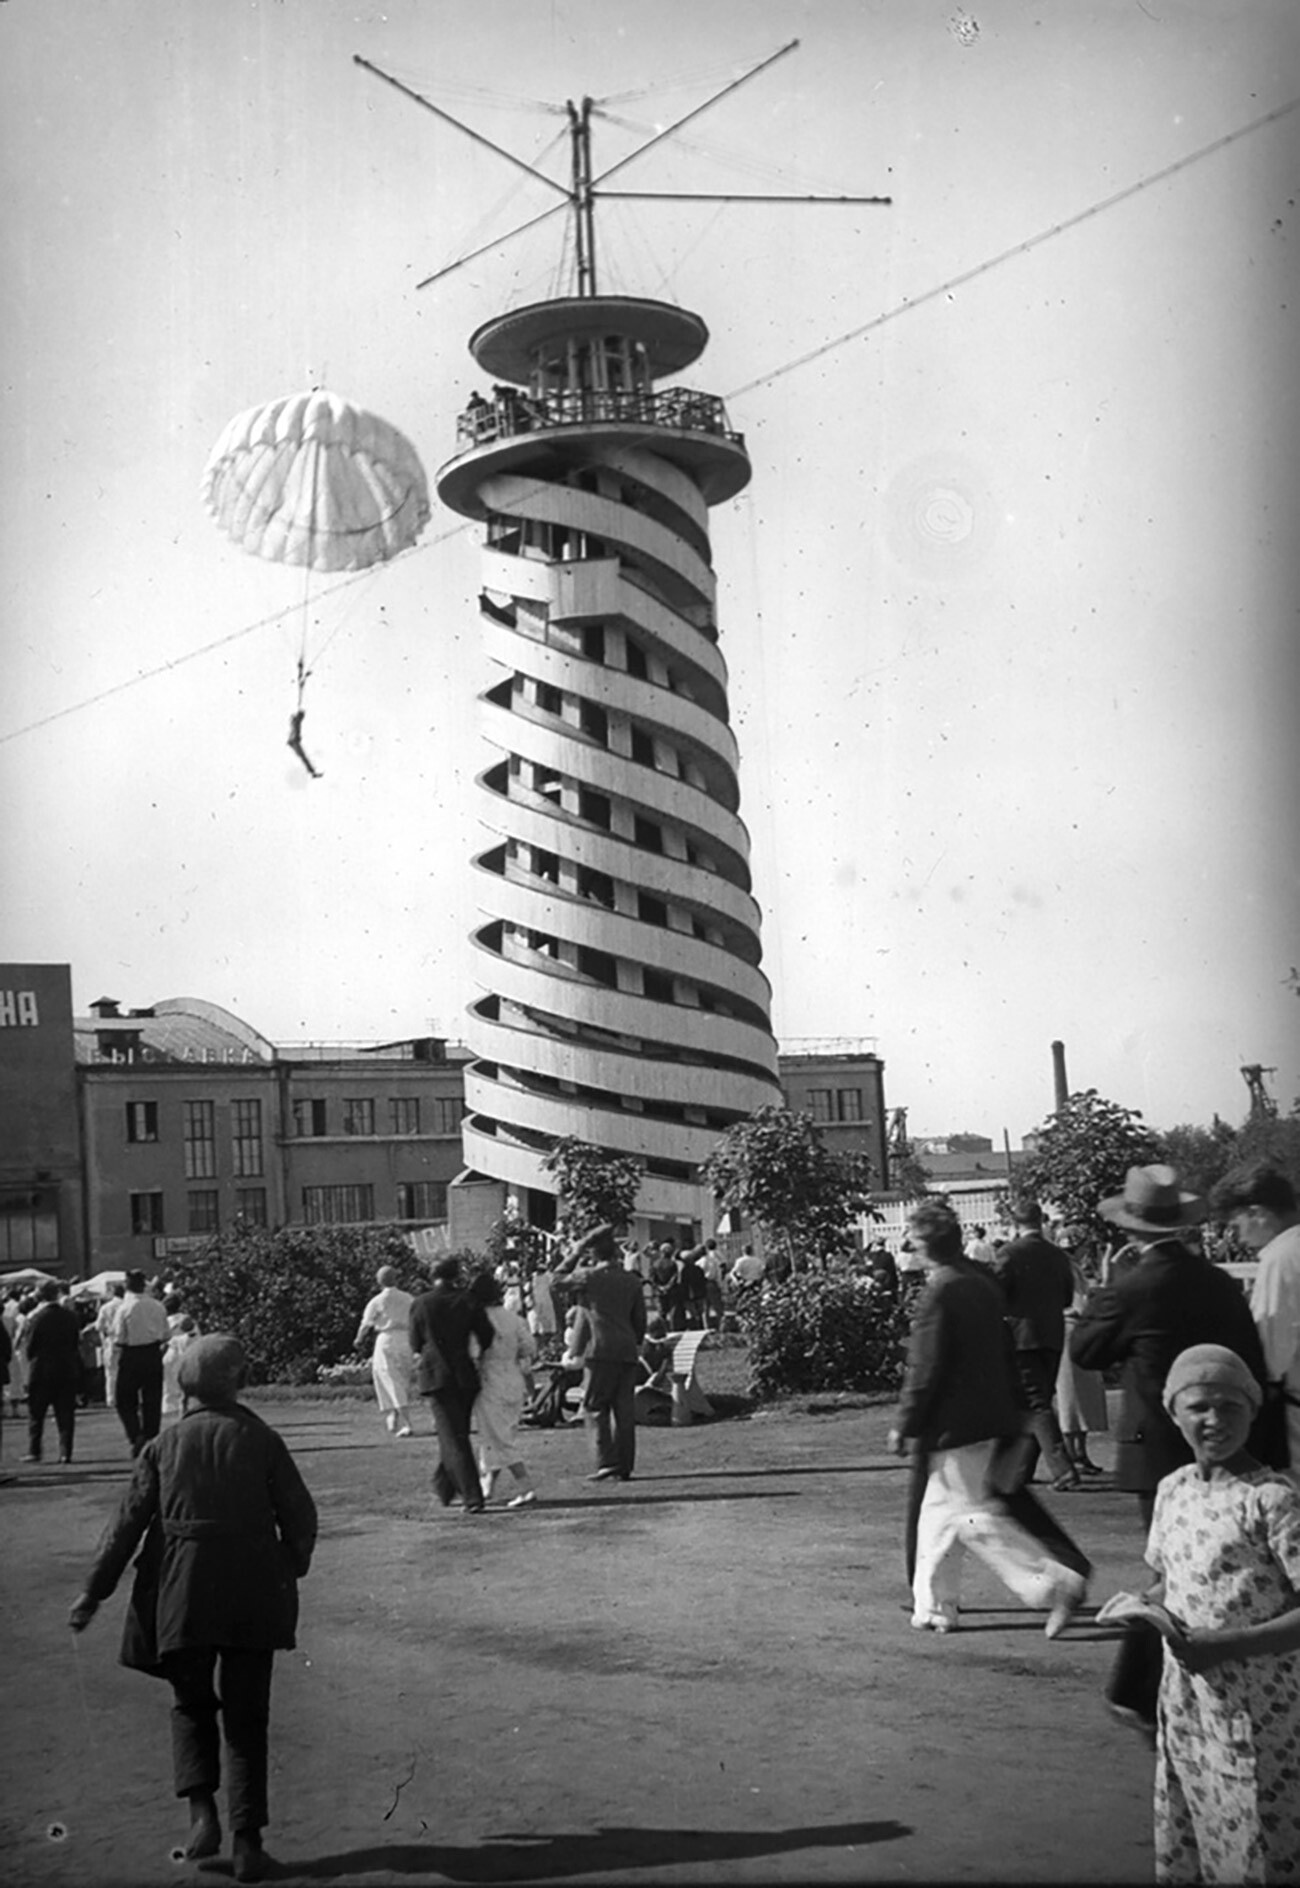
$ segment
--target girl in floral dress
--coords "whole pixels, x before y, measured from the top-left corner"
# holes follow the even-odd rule
[[[1159,1484],[1146,1558],[1162,1579],[1154,1593],[1183,1631],[1166,1641],[1159,1707],[1155,1808],[1156,1879],[1165,1882],[1264,1883],[1300,1882],[1300,1493],[1288,1478],[1255,1462],[1244,1446],[1262,1391],[1240,1356],[1219,1345],[1202,1345],[1183,1351],[1170,1368],[1164,1401],[1196,1459]]]

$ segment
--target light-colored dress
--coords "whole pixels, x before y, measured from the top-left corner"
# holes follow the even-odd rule
[[[200,1334],[192,1319],[179,1315],[169,1317],[171,1332],[163,1357],[163,1393],[161,1409],[164,1415],[181,1416],[184,1406],[184,1397],[179,1384],[179,1366],[185,1352]],[[190,1329],[182,1328],[187,1323]]]
[[[480,1469],[485,1472],[498,1470],[522,1460],[516,1436],[527,1393],[525,1373],[531,1369],[537,1350],[524,1319],[504,1306],[490,1305],[486,1309],[494,1331],[493,1343],[483,1352],[474,1344],[480,1377],[480,1392],[474,1406],[474,1420],[478,1434]]]
[[[383,1413],[406,1410],[411,1406],[413,1363],[409,1334],[412,1295],[393,1285],[380,1290],[364,1307],[357,1337],[369,1328],[376,1332],[372,1363],[372,1379],[379,1409]]]
[[[1190,1674],[1166,1649],[1160,1694],[1155,1795],[1155,1871],[1158,1882],[1300,1883],[1300,1653],[1231,1661],[1199,1675]],[[1287,1478],[1267,1468],[1240,1475],[1216,1468],[1206,1480],[1192,1464],[1164,1478],[1158,1489],[1147,1553],[1148,1563],[1165,1577],[1165,1606],[1188,1628],[1234,1628],[1270,1620],[1300,1605],[1300,1494]]]
[[[1066,1341],[1058,1370],[1056,1393],[1059,1427],[1066,1433],[1104,1433],[1109,1428],[1104,1379],[1100,1371],[1087,1369],[1074,1363],[1069,1350],[1069,1333],[1090,1292],[1089,1282],[1076,1261],[1071,1260],[1075,1283],[1075,1295],[1066,1314]]]

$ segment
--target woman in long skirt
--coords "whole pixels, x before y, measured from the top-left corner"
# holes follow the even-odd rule
[[[368,1331],[376,1332],[372,1360],[372,1379],[379,1409],[390,1434],[408,1438],[412,1432],[409,1419],[413,1362],[409,1336],[412,1296],[398,1286],[398,1275],[394,1267],[386,1265],[377,1270],[376,1281],[381,1289],[365,1306],[354,1342],[359,1349]]]
[[[1070,1355],[1068,1337],[1071,1325],[1076,1320],[1090,1289],[1090,1283],[1077,1257],[1070,1255],[1075,1281],[1075,1295],[1066,1314],[1067,1339],[1059,1367],[1056,1388],[1057,1411],[1065,1452],[1078,1472],[1085,1475],[1099,1475],[1104,1471],[1091,1460],[1088,1451],[1088,1434],[1105,1433],[1109,1428],[1104,1379],[1100,1371],[1087,1369],[1074,1363]]]
[[[495,1476],[502,1469],[509,1470],[517,1486],[506,1506],[517,1508],[530,1505],[537,1500],[518,1444],[518,1426],[526,1401],[533,1393],[532,1368],[537,1349],[523,1317],[504,1306],[502,1288],[490,1274],[479,1274],[470,1286],[470,1295],[484,1305],[493,1328],[493,1342],[477,1356],[481,1388],[472,1413],[478,1436],[478,1463],[485,1501],[490,1496]]]

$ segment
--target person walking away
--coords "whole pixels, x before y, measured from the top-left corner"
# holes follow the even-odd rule
[[[269,1704],[275,1651],[294,1647],[298,1607],[297,1583],[309,1570],[317,1532],[316,1507],[282,1438],[237,1400],[248,1370],[243,1347],[227,1334],[198,1338],[181,1361],[180,1378],[188,1409],[181,1421],[142,1448],[127,1492],[99,1547],[83,1591],[70,1609],[69,1624],[80,1632],[116,1587],[134,1551],[143,1544],[123,1634],[121,1663],[169,1681],[173,1691],[172,1738],[175,1793],[190,1802],[191,1826],[187,1859],[213,1857],[223,1843],[216,1798],[221,1779],[220,1723],[225,1742],[227,1812],[232,1834],[233,1873],[237,1882],[259,1881],[275,1868],[261,1845],[269,1814],[267,1795]]]
[[[1199,1343],[1219,1342],[1242,1357],[1263,1388],[1265,1373],[1263,1352],[1248,1303],[1235,1280],[1186,1244],[1178,1235],[1204,1217],[1204,1201],[1182,1190],[1175,1168],[1161,1164],[1129,1168],[1123,1193],[1099,1202],[1098,1214],[1130,1235],[1138,1250],[1137,1262],[1114,1282],[1091,1292],[1070,1334],[1070,1355],[1087,1369],[1121,1368],[1121,1399],[1116,1431],[1115,1486],[1135,1494],[1143,1531],[1150,1528],[1157,1486],[1163,1477],[1191,1461],[1190,1449],[1164,1407],[1163,1395],[1169,1368],[1181,1351]]]
[[[705,1328],[705,1310],[707,1299],[707,1285],[700,1263],[704,1247],[691,1247],[680,1253],[678,1286],[680,1312],[683,1319],[683,1328],[695,1330]]]
[[[378,1406],[389,1434],[402,1438],[411,1436],[410,1409],[414,1361],[410,1339],[410,1321],[414,1298],[399,1286],[397,1270],[386,1264],[375,1273],[379,1290],[364,1307],[354,1341],[354,1348],[360,1349],[368,1333],[374,1332],[374,1347],[371,1358],[372,1380]]]
[[[41,1462],[46,1415],[53,1410],[59,1443],[59,1463],[66,1464],[72,1461],[78,1385],[81,1373],[80,1326],[74,1310],[61,1300],[61,1288],[57,1282],[47,1282],[38,1289],[38,1307],[26,1327],[23,1340],[28,1369],[28,1451],[24,1459],[33,1463]]]
[[[1278,1456],[1273,1465],[1288,1467],[1294,1478],[1300,1478],[1300,1213],[1293,1184],[1281,1170],[1265,1161],[1231,1171],[1215,1190],[1211,1200],[1218,1217],[1229,1225],[1239,1244],[1258,1256],[1258,1269],[1250,1297],[1251,1310],[1263,1347],[1266,1376],[1272,1397],[1284,1405],[1286,1448],[1286,1464]]]
[[[122,1307],[125,1288],[123,1284],[114,1284],[98,1309],[95,1320],[95,1328],[99,1342],[101,1364],[104,1375],[104,1394],[107,1407],[116,1410],[116,1388],[118,1356],[115,1340],[116,1323]]]
[[[431,1289],[414,1300],[410,1320],[410,1344],[416,1360],[419,1389],[429,1400],[438,1442],[439,1460],[433,1475],[433,1491],[444,1508],[458,1495],[464,1514],[481,1514],[485,1503],[470,1440],[470,1418],[481,1381],[468,1347],[471,1334],[484,1352],[494,1343],[494,1330],[483,1306],[464,1292],[459,1262],[453,1257],[440,1259],[433,1268]]]
[[[1088,1454],[1088,1435],[1108,1432],[1109,1425],[1104,1378],[1100,1372],[1086,1369],[1076,1363],[1069,1353],[1068,1338],[1087,1299],[1091,1287],[1083,1262],[1076,1254],[1070,1253],[1075,1285],[1074,1296],[1065,1316],[1067,1343],[1060,1360],[1056,1389],[1058,1416],[1066,1453],[1081,1476],[1098,1476],[1105,1472]]]
[[[137,1456],[146,1442],[159,1435],[163,1386],[163,1355],[171,1334],[164,1304],[147,1292],[144,1272],[134,1270],[127,1273],[124,1295],[112,1331],[117,1360],[115,1405],[133,1456]]]
[[[969,1546],[1027,1606],[1047,1609],[1046,1636],[1057,1638],[1084,1597],[1087,1579],[1055,1557],[1008,1513],[989,1483],[998,1443],[1019,1433],[1021,1424],[1003,1320],[1003,1303],[997,1284],[963,1255],[961,1226],[951,1209],[937,1202],[921,1204],[910,1217],[909,1231],[926,1267],[927,1279],[917,1304],[898,1419],[888,1438],[893,1452],[902,1455],[910,1442],[926,1481],[916,1520],[912,1626],[947,1633],[958,1628],[962,1559]]]
[[[680,1271],[675,1250],[670,1241],[660,1243],[651,1264],[651,1279],[660,1311],[672,1329],[679,1330],[685,1327],[679,1322],[681,1297],[679,1278]]]
[[[646,1305],[640,1280],[622,1270],[613,1227],[607,1223],[583,1237],[562,1267],[586,1310],[590,1326],[590,1340],[585,1355],[587,1369],[583,1407],[595,1443],[596,1467],[589,1480],[631,1480],[636,1454],[635,1396],[640,1348],[646,1329]]]
[[[1074,1298],[1075,1279],[1068,1253],[1042,1237],[1043,1212],[1036,1201],[1022,1198],[1012,1207],[1016,1234],[1000,1251],[994,1270],[1005,1300],[1005,1314],[1015,1352],[1015,1367],[1027,1416],[1020,1485],[1029,1484],[1040,1456],[1045,1460],[1053,1491],[1061,1492],[1080,1486],[1080,1476],[1065,1449],[1053,1401],[1065,1339],[1065,1313]]]
[[[709,1238],[702,1249],[698,1262],[698,1267],[704,1282],[703,1329],[721,1330],[724,1308],[723,1285],[724,1269],[716,1238]]]
[[[1231,1349],[1212,1343],[1187,1348],[1173,1360],[1164,1385],[1164,1406],[1193,1459],[1160,1482],[1145,1558],[1160,1578],[1153,1593],[1180,1629],[1164,1643],[1158,1710],[1155,1794],[1155,1869],[1157,1881],[1243,1883],[1295,1882],[1300,1875],[1300,1496],[1290,1478],[1263,1466],[1250,1455],[1246,1439],[1262,1402],[1255,1371]]]
[[[480,1274],[470,1284],[469,1295],[483,1307],[494,1331],[492,1344],[476,1356],[481,1385],[472,1415],[478,1437],[477,1464],[485,1502],[490,1499],[497,1473],[508,1468],[516,1489],[505,1505],[515,1509],[535,1504],[536,1494],[520,1451],[517,1431],[523,1411],[534,1390],[532,1368],[536,1358],[536,1347],[523,1318],[505,1304],[501,1284],[489,1274]],[[476,1340],[471,1339],[471,1352],[476,1349]]]

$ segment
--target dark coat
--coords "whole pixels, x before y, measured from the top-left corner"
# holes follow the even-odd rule
[[[58,1388],[78,1385],[81,1374],[80,1338],[81,1328],[77,1316],[70,1308],[56,1301],[43,1303],[32,1316],[23,1334],[23,1346],[30,1369],[29,1383],[41,1388]]]
[[[645,1296],[640,1277],[616,1264],[574,1269],[567,1279],[579,1296],[589,1318],[591,1335],[585,1355],[587,1361],[636,1363],[646,1328]]]
[[[1162,1404],[1163,1389],[1171,1365],[1182,1349],[1209,1342],[1236,1350],[1264,1386],[1265,1368],[1260,1340],[1244,1293],[1231,1276],[1173,1239],[1147,1249],[1136,1265],[1114,1283],[1094,1291],[1084,1304],[1069,1338],[1070,1357],[1089,1370],[1121,1365],[1121,1405],[1116,1434],[1116,1487],[1130,1491],[1150,1493],[1163,1477],[1194,1458]]]
[[[458,1287],[440,1283],[414,1300],[410,1315],[410,1343],[416,1360],[418,1388],[422,1394],[433,1395],[455,1388],[472,1402],[479,1393],[479,1375],[468,1347],[471,1333],[485,1351],[494,1340],[494,1329],[483,1304]]]
[[[1076,1292],[1073,1268],[1067,1253],[1037,1233],[1030,1233],[1013,1240],[1003,1247],[995,1262],[995,1273],[1006,1300],[1005,1312],[1015,1348],[1062,1352],[1065,1340],[1064,1315]]]
[[[1015,1390],[1002,1294],[984,1269],[963,1257],[936,1265],[918,1300],[912,1327],[898,1426],[901,1435],[916,1438],[924,1451],[944,1450],[1019,1433],[1023,1421]]]
[[[297,1581],[308,1571],[317,1533],[316,1508],[282,1438],[249,1409],[234,1405],[196,1408],[144,1447],[118,1512],[103,1534],[85,1591],[97,1604],[113,1592],[134,1550],[142,1542],[120,1656],[124,1665],[154,1673],[166,1652],[210,1646],[273,1650],[293,1648],[297,1618]]]

